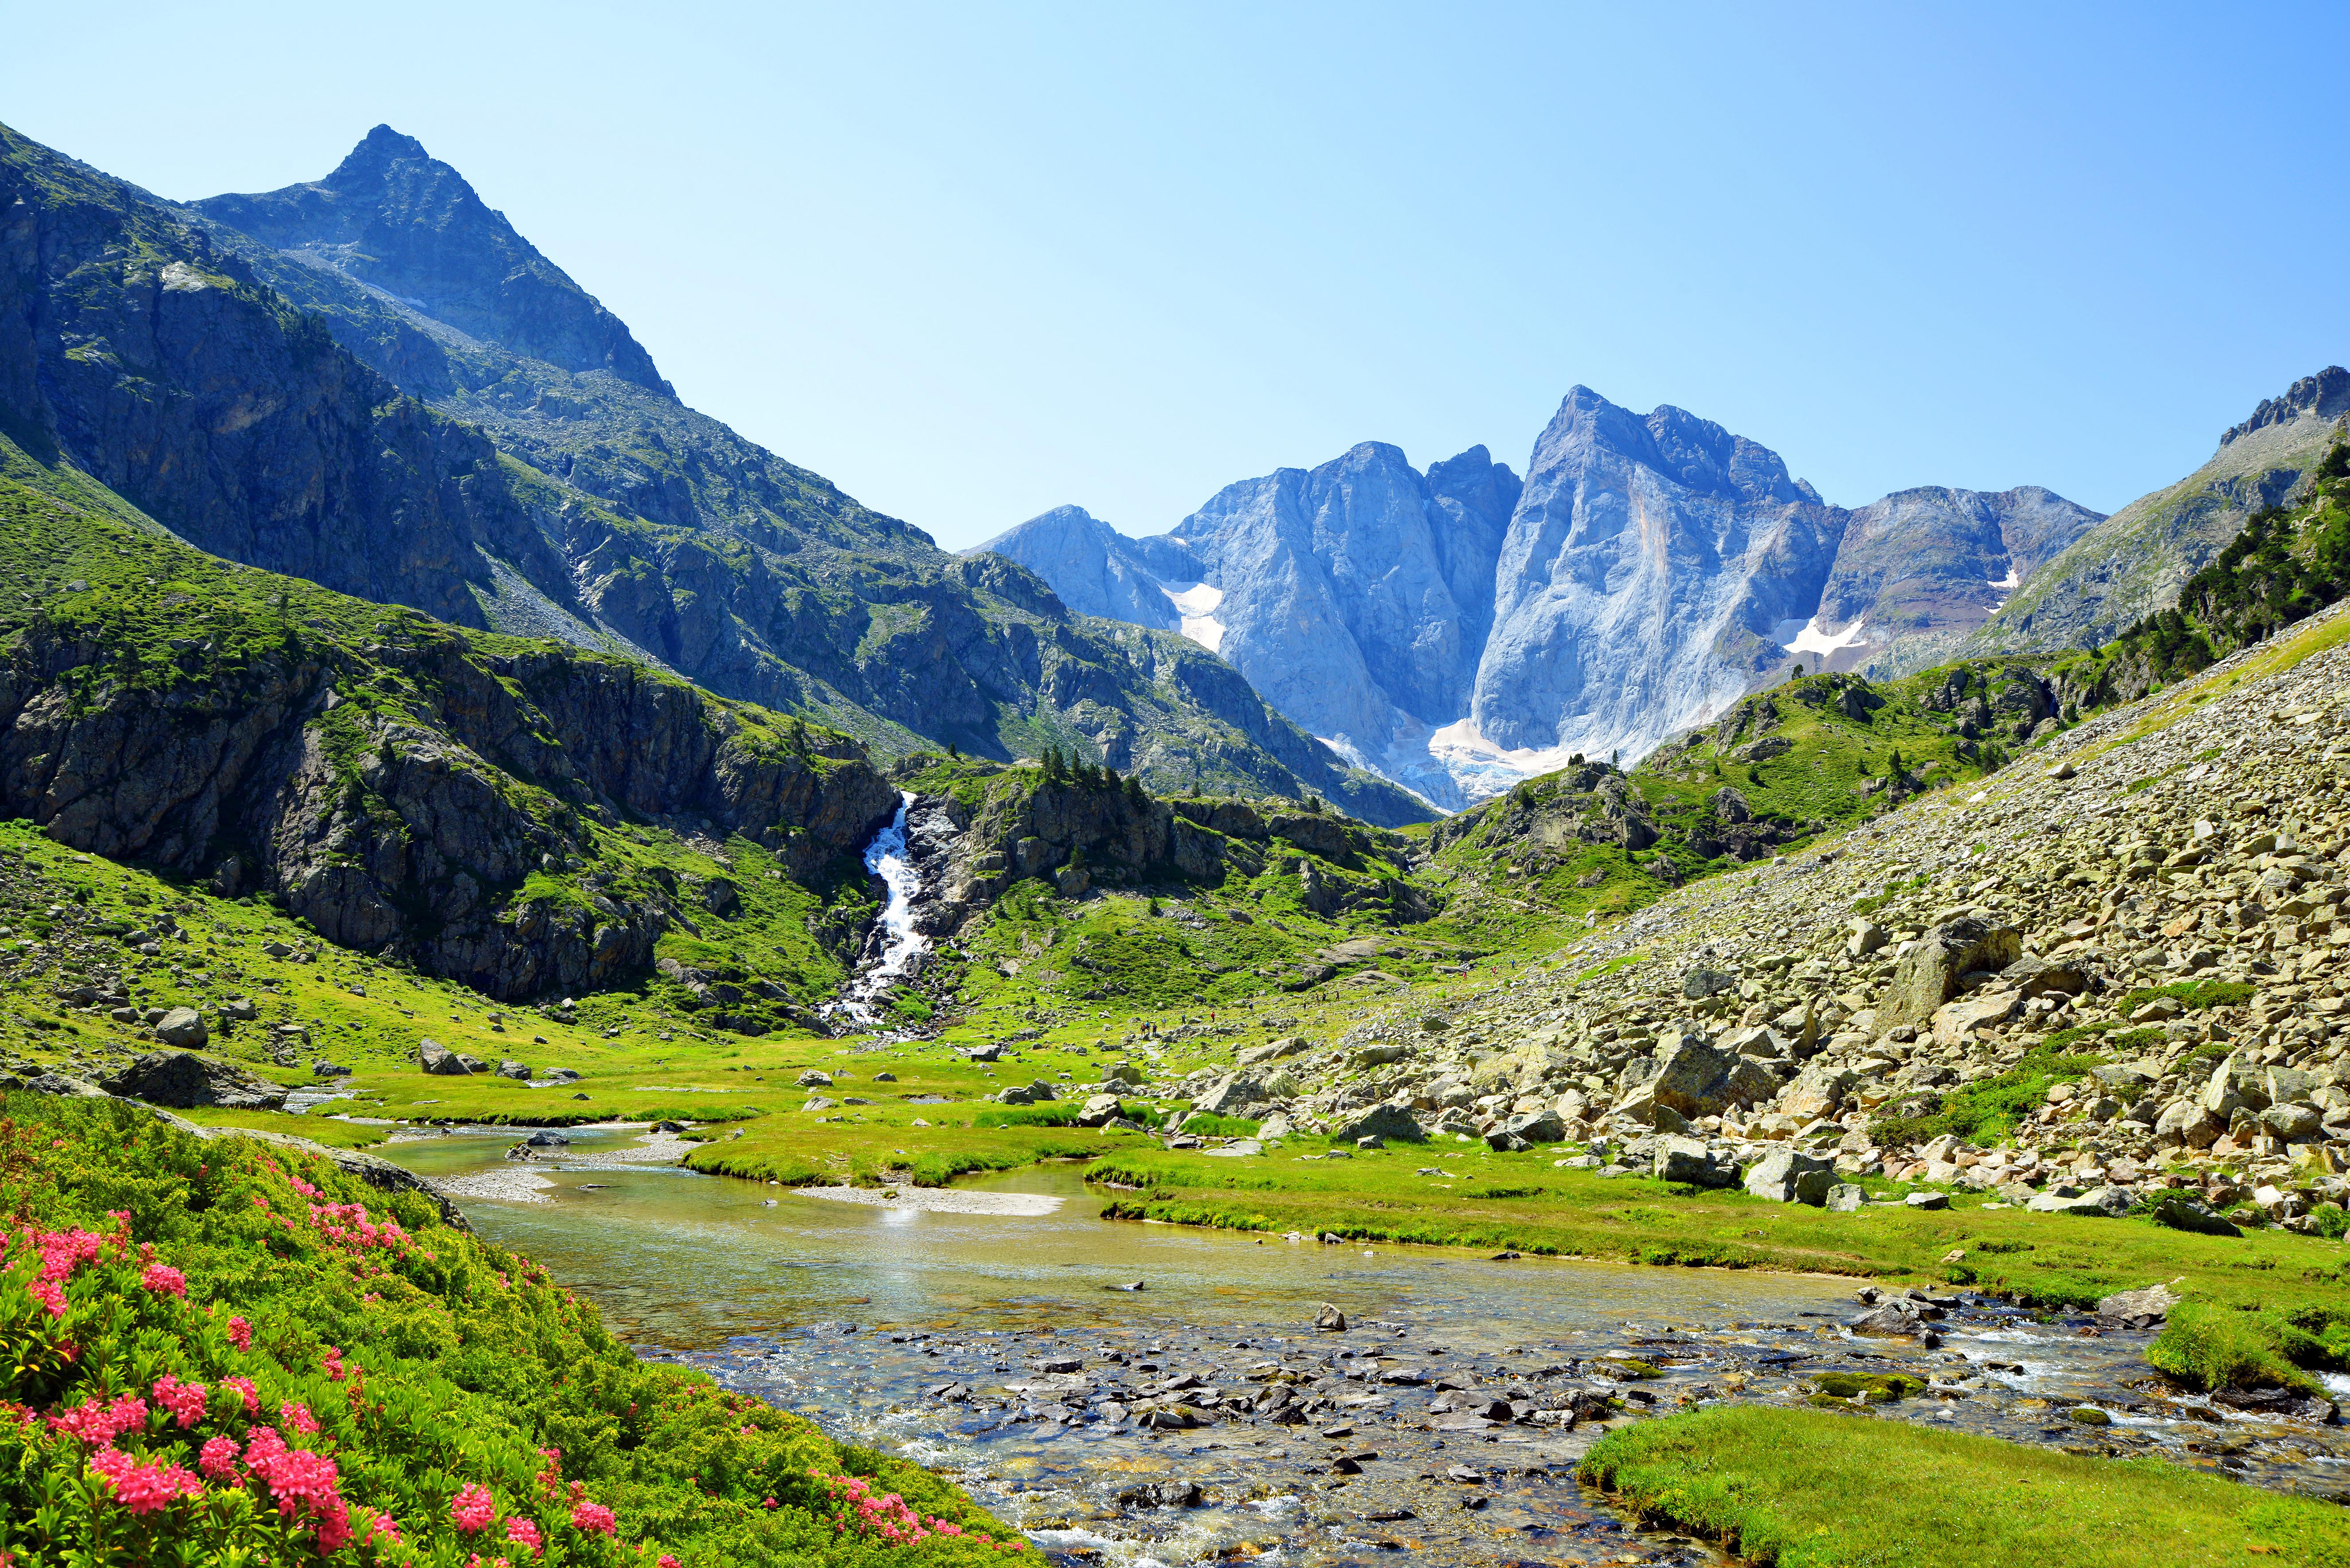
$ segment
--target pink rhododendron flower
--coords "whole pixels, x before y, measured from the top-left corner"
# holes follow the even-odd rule
[[[51,1428],[98,1447],[109,1447],[120,1433],[144,1427],[149,1410],[143,1399],[125,1394],[108,1406],[92,1397],[61,1415],[47,1417]]]
[[[457,1529],[464,1533],[476,1533],[487,1528],[494,1518],[495,1501],[489,1490],[476,1483],[468,1483],[460,1489],[451,1505],[451,1517]]]
[[[91,1456],[88,1469],[107,1479],[116,1500],[136,1515],[160,1511],[177,1497],[202,1493],[202,1482],[193,1473],[162,1459],[143,1464],[109,1445]]]
[[[168,1373],[154,1384],[152,1391],[158,1402],[171,1413],[182,1429],[192,1428],[207,1414],[208,1392],[205,1385],[199,1383],[181,1384]]]
[[[207,1440],[200,1453],[198,1468],[205,1475],[216,1480],[231,1480],[238,1474],[238,1446],[234,1439],[225,1437],[216,1437]]]
[[[45,1280],[36,1282],[27,1287],[29,1293],[41,1302],[52,1317],[63,1317],[66,1311],[66,1300],[61,1288],[57,1283]]]
[[[610,1538],[616,1534],[616,1516],[608,1507],[589,1501],[581,1501],[573,1508],[570,1517],[573,1527],[586,1532],[599,1533]]]
[[[304,1402],[288,1401],[281,1404],[279,1414],[280,1419],[286,1428],[298,1434],[315,1434],[321,1428]]]
[[[248,1352],[251,1346],[252,1330],[250,1324],[241,1316],[232,1316],[226,1327],[226,1334],[233,1345],[241,1353]]]
[[[185,1275],[182,1270],[160,1263],[149,1263],[143,1271],[140,1281],[142,1287],[155,1293],[184,1298],[187,1289]]]
[[[525,1516],[515,1516],[507,1521],[506,1536],[509,1542],[522,1546],[533,1556],[538,1555],[542,1543],[542,1537],[535,1521]]]
[[[245,1414],[250,1415],[257,1413],[259,1404],[256,1388],[251,1379],[244,1376],[232,1376],[221,1379],[221,1386],[234,1390],[242,1395]]]
[[[380,1537],[394,1545],[404,1544],[397,1524],[391,1515],[386,1512],[375,1512],[359,1537],[361,1544],[370,1544]]]
[[[341,1382],[346,1375],[342,1361],[342,1353],[338,1347],[328,1345],[322,1352],[322,1366],[330,1380]]]

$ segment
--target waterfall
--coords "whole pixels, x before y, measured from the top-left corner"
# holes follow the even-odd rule
[[[908,814],[915,796],[903,791],[892,821],[875,834],[863,857],[867,870],[885,882],[889,896],[879,919],[883,939],[879,957],[853,978],[838,1001],[823,1010],[827,1018],[843,1018],[869,1027],[879,1021],[874,1002],[908,971],[914,961],[930,948],[929,941],[914,927],[913,900],[922,885],[910,857],[907,836]]]

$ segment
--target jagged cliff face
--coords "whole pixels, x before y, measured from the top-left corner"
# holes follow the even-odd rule
[[[1345,752],[1447,809],[1461,806],[1583,754],[1631,759],[1795,666],[1898,675],[1945,658],[2007,597],[2101,517],[2036,486],[1993,493],[1934,487],[1898,493],[1856,513],[1829,504],[1762,445],[1670,406],[1641,417],[1578,386],[1538,441],[1523,483],[1480,447],[1416,473],[1396,448],[1369,442],[1314,471],[1288,469],[1228,487],[1167,536],[1132,541],[1092,521],[1079,549],[1064,507],[982,546],[1014,557],[1101,613],[1167,626],[1160,600],[1178,604],[1181,630],[1231,659],[1285,713]],[[1159,569],[1151,550],[1180,551],[1201,581],[1135,582]]]
[[[2095,648],[2109,641],[2142,618],[2174,604],[2184,583],[2239,533],[2253,512],[2285,502],[2342,432],[2350,415],[2350,371],[2333,367],[2295,382],[2282,397],[2262,401],[2250,419],[2225,432],[2210,462],[2177,483],[2141,497],[2078,537],[1970,639],[1966,651],[1985,653]]]
[[[43,455],[58,453],[202,548],[462,624],[550,638],[661,664],[723,694],[809,714],[896,753],[931,739],[1001,758],[1057,743],[1170,782],[1199,777],[1267,794],[1317,792],[1385,822],[1425,815],[1403,792],[1345,765],[1180,638],[1139,636],[1071,614],[1047,587],[1016,567],[975,568],[680,403],[624,326],[411,140],[380,128],[328,180],[265,195],[222,197],[178,209],[0,130],[0,422]]]
[[[1128,539],[1070,506],[1045,514],[979,547],[1019,560],[1093,612],[1176,628],[1232,663],[1283,712],[1332,745],[1446,806],[1462,803],[1452,779],[1426,757],[1426,734],[1462,713],[1492,617],[1494,563],[1521,484],[1481,446],[1419,473],[1393,445],[1367,442],[1312,471],[1290,469],[1227,487],[1166,536]]]
[[[1661,408],[1643,420],[1577,387],[1540,439],[1498,566],[1494,631],[1479,667],[1470,716],[1482,738],[1508,752],[1639,754],[1678,728],[1731,702],[1779,658],[1769,629],[1807,615],[1832,565],[1846,521],[1766,449],[1676,409]]]

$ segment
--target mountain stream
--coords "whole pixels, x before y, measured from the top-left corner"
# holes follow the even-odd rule
[[[527,1251],[597,1304],[639,1354],[703,1366],[726,1386],[808,1415],[834,1436],[892,1449],[951,1475],[1060,1562],[1137,1568],[1253,1558],[1317,1567],[1412,1556],[1432,1563],[1718,1563],[1700,1542],[1638,1531],[1572,1478],[1598,1426],[1486,1425],[1474,1409],[1493,1397],[1553,1403],[1573,1388],[1614,1393],[1627,1407],[1607,1424],[1723,1397],[1782,1404],[1809,1399],[1821,1374],[1907,1374],[1933,1386],[1874,1414],[2090,1452],[2151,1453],[2265,1487],[2341,1496],[2350,1446],[2342,1428],[2229,1409],[2162,1391],[2142,1360],[2148,1337],[1970,1297],[1951,1309],[1939,1348],[1848,1336],[1854,1282],[1828,1277],[1488,1257],[1439,1249],[1318,1244],[1232,1232],[1107,1222],[1072,1166],[1038,1167],[937,1192],[844,1201],[608,1158],[640,1137],[635,1130],[583,1128],[562,1157],[529,1168],[553,1183],[534,1202],[465,1201],[468,1218],[489,1239]],[[497,1170],[515,1128],[462,1128],[389,1145],[390,1156],[436,1179]],[[1335,1400],[1300,1426],[1234,1415],[1229,1406],[1292,1377]],[[1128,1407],[1187,1376],[1202,1385],[1175,1397],[1229,1402],[1201,1428],[1158,1430]],[[1350,1320],[1344,1333],[1313,1327],[1326,1301]]]

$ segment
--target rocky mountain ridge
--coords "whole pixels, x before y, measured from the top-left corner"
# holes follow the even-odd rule
[[[679,403],[625,327],[531,247],[453,171],[404,137],[374,134],[326,182],[179,208],[0,130],[0,418],[36,462],[67,462],[202,549],[384,603],[411,604],[452,624],[554,638],[674,670],[721,693],[804,714],[899,755],[931,737],[999,758],[1060,743],[1169,778],[1201,775],[1295,796],[1318,792],[1392,821],[1425,814],[1399,790],[1356,772],[1274,712],[1231,670],[1191,643],[1074,617],[1040,582],[1008,563],[963,563]]]
[[[1368,442],[1313,471],[1287,470],[1228,487],[1166,535],[1130,540],[1071,507],[1035,519],[979,547],[1016,558],[1090,611],[1180,630],[1226,656],[1283,711],[1345,753],[1452,810],[1578,754],[1636,758],[1675,731],[1706,719],[1796,665],[1898,676],[1947,656],[2022,583],[2099,518],[2037,486],[1993,493],[1937,488],[1903,491],[1854,513],[1826,504],[1766,448],[1669,405],[1639,417],[1578,386],[1539,441],[1524,481],[1480,446],[1418,473],[1396,447]]]

